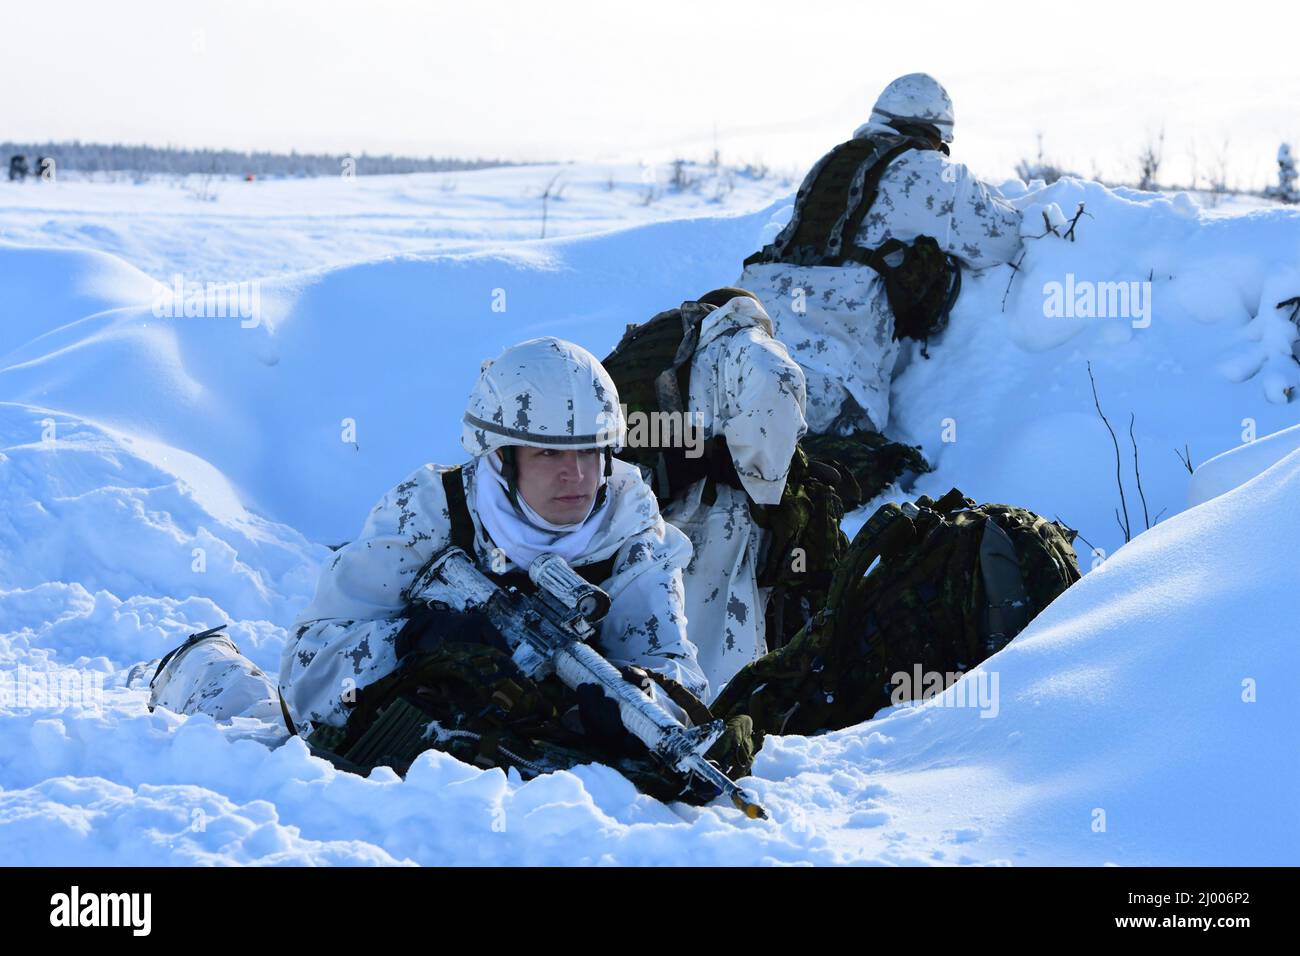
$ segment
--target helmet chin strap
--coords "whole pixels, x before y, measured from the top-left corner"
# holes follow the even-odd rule
[[[504,446],[500,451],[502,476],[505,480],[508,499],[515,508],[519,509],[517,477],[518,473],[516,451],[515,446]]]

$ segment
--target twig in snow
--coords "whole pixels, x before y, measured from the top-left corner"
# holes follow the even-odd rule
[[[1009,278],[1007,287],[1002,300],[1001,311],[1005,312],[1005,303],[1011,287],[1012,282],[1016,274],[1019,270],[1028,252],[1024,252],[1016,263],[1007,263],[1011,266],[1012,273]]]
[[[1300,324],[1300,296],[1295,296],[1277,303],[1276,308],[1283,309],[1290,307],[1292,310],[1289,319],[1293,322]]]
[[[1143,508],[1144,521],[1146,530],[1150,530],[1151,524],[1148,515],[1148,511],[1143,489],[1141,484],[1137,442],[1134,433],[1135,413],[1131,412],[1129,433],[1133,447],[1134,455],[1134,465],[1136,482]]]
[[[1088,361],[1087,369],[1097,410],[1112,437],[1116,458],[1116,474],[1121,504],[1123,508],[1124,518],[1120,523],[1120,527],[1124,534],[1126,544],[1131,540],[1131,529],[1122,480],[1120,449],[1116,435],[1100,406],[1095,380],[1091,371],[1091,365]],[[1117,522],[1119,520],[1119,512],[1117,508],[1116,513]]]
[[[1078,203],[1074,217],[1070,220],[1068,229],[1062,237],[1072,242],[1075,240],[1074,234],[1077,223],[1081,216],[1086,215],[1092,218],[1091,214],[1085,213],[1084,208],[1084,204],[1082,201]]]

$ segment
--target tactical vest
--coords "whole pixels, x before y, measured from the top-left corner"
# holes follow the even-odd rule
[[[855,239],[878,194],[880,179],[891,162],[909,149],[934,149],[925,139],[899,134],[852,139],[835,147],[813,167],[798,191],[791,220],[772,243],[747,258],[744,265],[778,262],[799,266],[839,266],[852,261],[872,268],[880,273],[895,322],[894,337],[926,340],[943,329],[960,289],[960,266],[954,258],[945,254],[932,237],[921,236],[909,244],[891,238],[874,250],[856,246]]]

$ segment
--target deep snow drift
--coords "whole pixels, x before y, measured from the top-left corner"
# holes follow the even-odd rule
[[[353,535],[376,497],[420,462],[460,460],[458,414],[481,359],[542,331],[571,338],[602,355],[629,324],[736,277],[776,208],[697,206],[697,216],[554,240],[482,243],[453,253],[406,255],[287,276],[256,258],[277,237],[293,248],[304,223],[267,217],[248,261],[222,260],[222,277],[260,279],[253,316],[160,317],[155,283],[171,269],[161,231],[143,272],[105,252],[0,245],[0,659],[0,843],[14,862],[733,862],[1294,863],[1300,860],[1295,695],[1297,580],[1289,545],[1300,535],[1300,458],[1292,431],[1244,447],[1192,477],[1173,452],[1189,445],[1194,462],[1295,424],[1300,367],[1290,355],[1296,327],[1274,303],[1300,293],[1300,214],[1280,209],[1207,215],[1189,201],[1065,181],[1043,190],[1004,185],[1032,227],[1086,205],[1073,243],[1053,235],[1028,240],[1023,267],[968,277],[949,331],[895,381],[895,434],[921,445],[937,468],[906,494],[948,490],[1027,506],[1079,528],[1099,554],[1078,543],[1086,576],[1010,646],[941,697],[833,735],[768,740],[751,781],[774,820],[750,824],[730,810],[660,806],[602,766],[524,783],[428,753],[404,782],[381,770],[367,781],[334,772],[277,728],[145,712],[145,691],[123,687],[129,665],[158,656],[193,631],[224,622],[248,657],[274,672],[286,627],[309,598],[326,548]],[[1047,317],[1048,283],[1136,282],[1147,315]],[[1120,550],[1114,451],[1089,391],[1087,361],[1120,444],[1131,528],[1144,529],[1128,431],[1131,412],[1151,530]],[[990,706],[944,706],[978,675],[997,692]],[[587,224],[604,229],[627,210],[591,209]]]

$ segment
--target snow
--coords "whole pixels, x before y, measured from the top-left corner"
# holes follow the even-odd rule
[[[715,178],[695,192],[672,193],[667,171],[591,165],[344,180],[219,184],[212,203],[165,183],[37,183],[0,189],[0,840],[10,863],[99,865],[227,863],[396,864],[498,863],[1293,864],[1300,861],[1300,763],[1296,759],[1296,540],[1300,538],[1296,327],[1276,303],[1300,292],[1300,212],[1251,204],[1202,210],[1193,196],[1138,193],[1068,178],[1049,187],[1003,184],[1002,193],[1062,231],[1083,201],[1073,243],[1051,233],[1028,240],[1024,263],[967,276],[950,328],[924,358],[913,348],[894,388],[895,435],[921,445],[937,469],[897,496],[948,491],[1027,506],[1078,528],[1085,577],[1004,650],[934,700],[890,709],[858,727],[810,738],[769,738],[748,781],[772,819],[748,822],[728,807],[663,806],[598,764],[529,781],[428,752],[403,781],[384,768],[363,779],[336,771],[275,725],[146,711],[147,691],[128,669],[221,622],[247,657],[274,674],[288,626],[310,598],[327,549],[354,535],[377,496],[423,461],[458,462],[459,410],[482,358],[542,331],[571,338],[602,355],[630,324],[738,276],[741,260],[788,217],[792,183]],[[178,272],[189,282],[256,282],[260,309],[249,318],[158,317],[154,291]],[[1047,285],[1134,281],[1147,315],[1046,317]],[[1118,526],[1115,451],[1093,404],[1087,362],[1119,444],[1132,543]],[[549,239],[538,241],[540,191],[558,171],[570,185],[548,208]],[[1131,413],[1150,531],[1134,479]],[[1172,453],[1188,446],[1196,475]]]
[[[1243,484],[1285,458],[1300,446],[1300,424],[1266,436],[1259,437],[1214,456],[1196,469],[1189,486],[1189,506],[1202,503],[1225,493]]]

